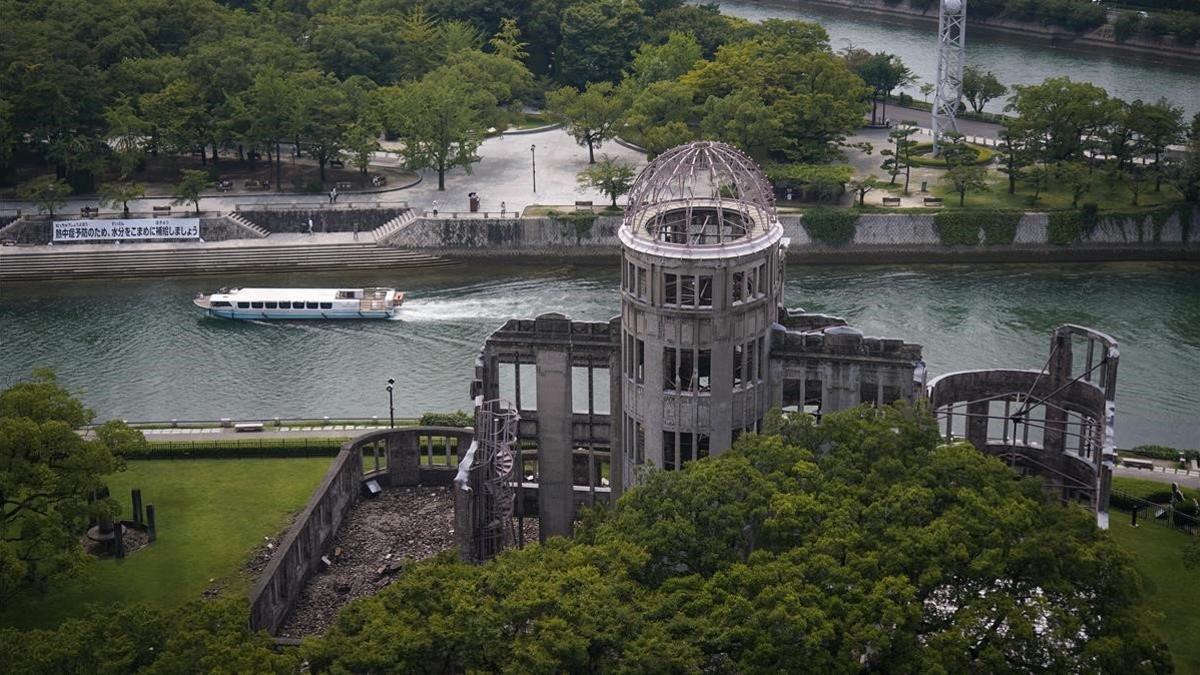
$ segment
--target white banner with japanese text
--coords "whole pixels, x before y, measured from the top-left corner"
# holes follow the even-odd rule
[[[190,239],[195,240],[200,238],[200,218],[143,218],[145,219],[81,220],[53,221],[53,242],[77,241],[98,241],[168,239]]]

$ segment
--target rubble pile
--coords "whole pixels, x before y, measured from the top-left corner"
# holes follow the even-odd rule
[[[453,498],[449,487],[407,487],[386,490],[374,498],[360,500],[350,511],[334,539],[325,570],[314,574],[308,581],[296,605],[279,632],[280,637],[295,637],[323,633],[331,624],[343,605],[355,598],[373,594],[390,583],[394,576],[409,563],[428,558],[455,546],[453,523]]]

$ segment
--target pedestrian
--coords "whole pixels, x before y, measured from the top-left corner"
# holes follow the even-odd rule
[[[352,224],[353,239],[357,241],[358,239],[358,229],[357,222],[356,222]]]
[[[313,232],[313,222],[311,218],[309,218],[308,221],[308,235],[312,236]]]
[[[330,203],[332,204],[336,202],[337,194],[337,190],[336,186],[330,191]]]
[[[503,200],[500,204],[500,211],[502,219],[505,215],[506,211],[506,204]]]

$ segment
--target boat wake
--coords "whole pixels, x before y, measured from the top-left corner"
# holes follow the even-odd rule
[[[528,315],[529,309],[527,304],[515,299],[495,298],[483,299],[441,299],[417,300],[406,302],[392,320],[414,322],[457,322],[483,320],[499,320]]]

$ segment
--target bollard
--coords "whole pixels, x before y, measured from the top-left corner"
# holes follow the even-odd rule
[[[123,531],[124,529],[120,522],[116,522],[114,526],[113,535],[113,553],[115,558],[121,559],[125,557],[125,551],[123,539]]]
[[[148,538],[149,542],[154,542],[156,539],[156,527],[155,508],[153,504],[146,505],[146,522]]]
[[[1137,527],[1137,521],[1138,517],[1139,505],[1134,504],[1132,511],[1131,522],[1131,527]]]
[[[132,518],[135,523],[139,525],[143,523],[142,497],[140,489],[132,489]]]

